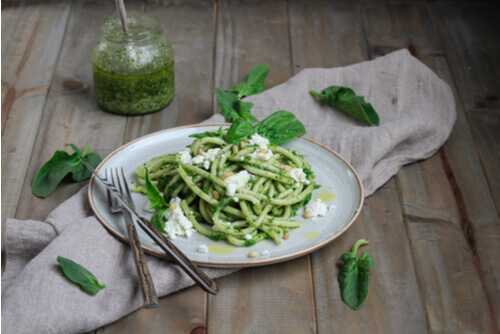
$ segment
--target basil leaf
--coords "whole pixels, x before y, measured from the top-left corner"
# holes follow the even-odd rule
[[[280,144],[288,141],[306,133],[304,125],[291,113],[287,111],[281,110],[275,112],[259,123],[255,127],[256,132],[260,135],[268,139],[272,145]]]
[[[47,197],[68,174],[72,174],[73,181],[78,182],[88,179],[91,175],[91,172],[80,162],[79,158],[81,158],[95,168],[98,166],[101,161],[99,154],[95,153],[88,153],[91,147],[87,146],[82,154],[74,144],[66,144],[74,150],[74,153],[70,155],[65,151],[57,150],[51,158],[40,168],[35,177],[32,184],[32,191],[37,197]]]
[[[208,137],[217,137],[222,138],[222,135],[218,132],[204,132],[202,133],[197,133],[189,135],[189,137],[197,138],[198,139]]]
[[[356,257],[357,250],[360,246],[368,243],[368,241],[361,239],[356,242],[351,252],[343,254],[340,259],[344,263],[339,276],[339,281],[342,298],[347,305],[354,310],[359,309],[364,304],[368,297],[370,284],[369,279],[369,271],[374,268],[374,262],[372,257],[364,251],[360,257]]]
[[[243,102],[235,95],[227,91],[223,91],[215,87],[214,92],[216,96],[217,102],[221,110],[221,112],[227,122],[233,122],[240,118],[253,122],[259,121],[253,115],[250,110],[253,106],[253,104],[249,102]]]
[[[264,81],[269,71],[269,67],[266,63],[262,63],[253,67],[245,78],[237,84],[229,89],[229,92],[237,94],[238,98],[240,99],[244,97],[260,93],[264,90]]]
[[[378,126],[380,122],[379,116],[371,104],[365,101],[363,96],[357,96],[351,88],[339,86],[330,86],[324,90],[323,94],[314,91],[310,91],[310,94],[326,102],[326,104],[333,108],[337,107],[360,120],[372,125]]]
[[[234,122],[228,130],[226,138],[226,142],[237,144],[243,139],[251,135],[255,132],[254,127],[247,121],[242,118],[239,118]]]
[[[164,208],[155,212],[152,218],[151,219],[151,224],[161,232],[165,234],[167,234],[167,233],[164,228],[163,217],[163,216],[168,209],[169,208]]]
[[[162,194],[154,184],[150,181],[149,174],[149,173],[146,167],[145,170],[145,187],[149,201],[151,205],[150,209],[159,210],[169,207],[165,200]]]
[[[91,295],[97,294],[101,289],[107,286],[99,283],[96,277],[90,272],[82,266],[76,263],[69,259],[59,256],[58,255],[57,261],[60,265],[64,274],[68,279],[74,283],[78,284],[83,291]]]

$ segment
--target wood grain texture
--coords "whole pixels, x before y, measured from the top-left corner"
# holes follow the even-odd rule
[[[47,101],[37,137],[29,168],[26,177],[16,216],[22,219],[30,218],[44,220],[48,213],[86,184],[86,182],[74,183],[63,181],[51,195],[43,199],[35,197],[31,192],[31,183],[37,171],[53,154],[55,150],[64,150],[65,143],[74,143],[81,149],[88,144],[103,157],[122,144],[126,119],[120,116],[107,113],[98,108],[92,94],[92,50],[100,35],[100,27],[105,17],[113,13],[115,8],[113,3],[78,2],[72,7],[70,17]]]
[[[489,234],[481,247],[487,247],[494,255],[499,249],[490,246],[498,242],[498,217],[480,163],[462,107],[457,103],[457,122],[449,140],[442,149],[441,153],[425,161],[402,169],[398,175],[406,221],[431,331],[488,332],[497,330],[496,312],[491,302],[491,290],[499,289],[487,284],[498,282],[496,271],[489,271],[484,268],[498,268],[497,260],[483,256],[475,250],[480,241],[473,234],[487,228]],[[427,5],[421,3],[381,5],[363,2],[361,7],[365,18],[370,57],[375,57],[399,48],[405,47],[432,69],[454,89],[450,71],[432,23],[432,18]],[[412,12],[412,22],[405,18],[407,12]],[[415,39],[414,36],[428,36],[422,39]],[[457,102],[461,99],[454,90]]]
[[[242,270],[220,280],[220,295],[213,297],[209,295],[208,333],[316,333],[314,302],[310,269],[310,260],[307,256],[296,260],[276,265]],[[293,75],[290,55],[287,5],[285,1],[220,1],[218,7],[216,50],[215,87],[226,89],[242,79],[254,65],[265,61],[271,68],[266,81],[266,88],[285,82]],[[218,106],[214,109],[219,112]]]
[[[500,171],[498,162],[500,161],[500,92],[500,72],[496,64],[500,58],[500,46],[498,42],[498,36],[500,36],[500,27],[497,14],[500,9],[500,4],[496,2],[467,3],[461,2],[451,5],[437,2],[432,4],[435,20],[447,59],[450,64],[455,83],[459,92],[475,142],[479,151],[484,170],[496,203],[497,211],[500,211]]]
[[[60,48],[69,14],[71,5],[67,3],[53,4],[40,4],[29,6],[14,6],[2,10],[2,191],[2,241],[5,234],[4,220],[15,215],[36,137]]]
[[[397,333],[402,332],[421,333],[427,330],[426,318],[420,296],[408,238],[398,198],[398,192],[393,179],[367,199],[360,217],[347,232],[330,245],[312,254],[313,271],[318,327],[320,333],[342,332],[357,333]],[[343,66],[367,60],[365,38],[357,4],[350,2],[317,2],[291,1],[290,6],[290,22],[293,57],[296,70],[307,67],[328,67]],[[359,311],[353,311],[346,306],[342,300],[338,282],[339,266],[338,260],[342,254],[350,250],[355,241],[362,238],[369,240],[371,244],[363,249],[373,256],[375,263],[375,269],[371,274],[371,291],[367,302]]]

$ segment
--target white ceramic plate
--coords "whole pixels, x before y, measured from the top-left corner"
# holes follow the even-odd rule
[[[177,237],[173,241],[191,260],[200,265],[214,267],[244,267],[265,265],[289,260],[308,254],[331,242],[348,229],[358,216],[362,207],[364,198],[362,184],[354,169],[341,157],[336,153],[318,143],[306,138],[298,138],[287,143],[282,146],[304,155],[317,176],[316,181],[323,187],[314,191],[313,196],[325,189],[338,196],[327,205],[336,207],[328,210],[326,216],[314,220],[302,218],[302,209],[295,218],[303,222],[300,228],[290,230],[290,237],[279,246],[270,240],[264,240],[251,247],[233,247],[224,240],[216,242],[198,233],[194,233],[191,238]],[[190,134],[218,129],[222,124],[212,124],[181,127],[158,132],[142,137],[121,147],[106,157],[98,167],[97,171],[112,167],[122,166],[129,182],[135,180],[135,169],[154,157],[182,150],[193,141]],[[92,177],[89,187],[89,198],[91,206],[98,219],[110,232],[121,240],[128,241],[125,225],[120,214],[111,214],[108,210],[104,187]],[[145,251],[161,257],[166,257],[165,253],[140,229],[138,229],[140,239]],[[138,213],[148,218],[153,215],[144,210],[147,198],[143,195],[134,193],[133,197]],[[202,244],[208,245],[211,250],[207,253],[201,253],[196,250]],[[255,251],[260,255],[255,258],[248,258],[249,251]],[[261,255],[264,250],[268,251],[269,255]],[[221,255],[221,250],[230,253]]]

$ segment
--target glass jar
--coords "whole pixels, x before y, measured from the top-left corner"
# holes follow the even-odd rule
[[[126,115],[135,115],[148,113],[160,110],[167,106],[172,100],[174,96],[174,60],[172,46],[163,34],[160,20],[152,14],[139,12],[128,12],[129,34],[124,34],[118,14],[105,18],[102,29],[102,37],[97,43],[93,51],[94,96],[99,106],[108,111]]]

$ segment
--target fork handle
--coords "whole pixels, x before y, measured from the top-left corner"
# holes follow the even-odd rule
[[[159,306],[159,300],[155,290],[151,275],[146,260],[146,258],[141,246],[136,228],[134,224],[130,224],[127,228],[131,247],[135,261],[137,269],[138,275],[144,298],[144,308],[153,308]]]

